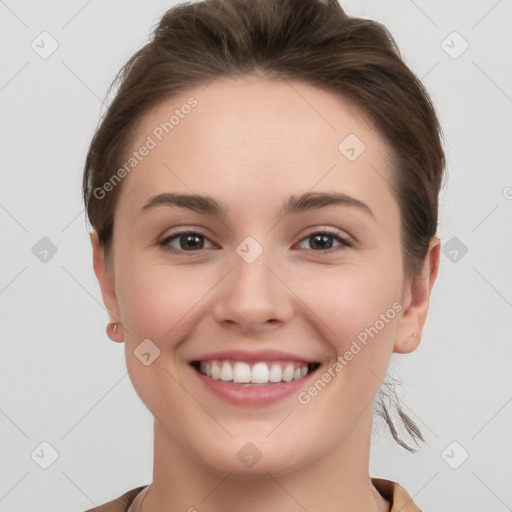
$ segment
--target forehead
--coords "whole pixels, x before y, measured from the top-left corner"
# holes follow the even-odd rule
[[[334,190],[365,198],[377,207],[393,200],[390,185],[392,179],[387,145],[361,112],[351,104],[328,92],[301,81],[284,81],[236,79],[220,80],[193,88],[181,95],[162,102],[147,113],[139,123],[133,137],[130,152],[138,153],[123,183],[123,190],[119,199],[129,211],[139,210],[150,196],[167,191],[214,195],[227,204],[243,199],[245,205],[259,206],[262,199],[282,202],[283,197],[312,190]]]

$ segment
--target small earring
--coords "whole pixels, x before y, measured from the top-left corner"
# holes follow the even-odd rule
[[[118,328],[119,324],[120,323],[110,322],[107,326],[107,333],[110,331],[112,331],[114,334],[117,333]]]
[[[107,324],[106,331],[108,337],[113,341],[120,343],[124,341],[124,340],[119,339],[121,335],[121,331],[122,330],[117,327],[122,327],[120,323],[112,322],[111,322]],[[118,333],[119,330],[119,335]]]

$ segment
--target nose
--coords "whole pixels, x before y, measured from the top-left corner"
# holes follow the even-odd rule
[[[218,286],[215,300],[214,315],[216,321],[226,327],[237,328],[245,333],[252,332],[264,332],[276,328],[290,319],[293,313],[292,293],[285,280],[280,274],[280,267],[270,255],[271,250],[264,250],[256,260],[249,262],[235,252],[231,261],[230,270]]]

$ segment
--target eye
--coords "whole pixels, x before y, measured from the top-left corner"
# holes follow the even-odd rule
[[[352,245],[348,239],[339,236],[338,232],[327,229],[320,231],[311,233],[301,241],[301,244],[308,241],[313,241],[312,245],[314,252],[333,253],[344,250],[345,247],[351,247]],[[332,249],[333,245],[332,238],[341,244]],[[315,247],[321,249],[315,251]]]
[[[157,243],[165,249],[173,253],[179,253],[194,252],[204,248],[204,240],[208,240],[205,236],[200,233],[191,231],[182,231],[169,236]],[[172,246],[171,242],[176,240],[178,247]]]
[[[205,248],[204,241],[209,239],[206,236],[198,232],[190,231],[182,231],[168,236],[157,244],[172,253],[176,254],[197,252]],[[314,252],[329,253],[334,253],[343,250],[344,247],[351,247],[352,245],[348,239],[342,237],[335,231],[325,229],[321,231],[311,233],[301,241],[301,244],[308,241],[312,241],[311,247]],[[333,247],[333,243],[332,238],[340,244]],[[172,245],[172,243],[176,244],[179,246]]]

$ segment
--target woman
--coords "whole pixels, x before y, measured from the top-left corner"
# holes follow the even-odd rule
[[[94,267],[111,320],[106,331],[113,341],[125,343],[126,363],[134,389],[154,416],[154,467],[152,484],[131,490],[94,511],[261,511],[419,511],[400,483],[369,477],[369,450],[373,416],[392,353],[409,353],[419,345],[439,264],[440,242],[436,236],[438,199],[445,163],[439,124],[428,94],[400,57],[390,33],[376,22],[348,17],[335,0],[208,0],[174,7],[163,16],[150,42],[129,60],[119,75],[120,86],[90,145],[84,172],[84,199],[91,226]],[[422,440],[416,425],[402,412],[409,433]],[[407,449],[384,407],[383,413],[397,440]]]

